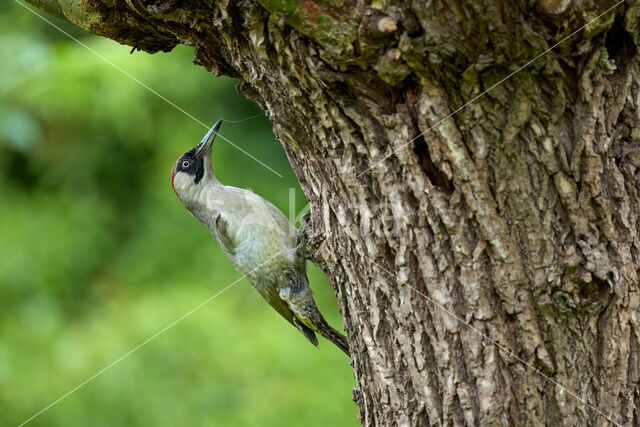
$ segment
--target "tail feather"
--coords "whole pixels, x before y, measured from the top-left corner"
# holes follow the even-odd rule
[[[317,346],[318,342],[314,332],[318,333],[328,340],[332,342],[350,357],[349,346],[347,338],[328,324],[316,306],[304,269],[300,270],[292,268],[288,270],[288,281],[290,286],[273,287],[273,293],[277,292],[277,301],[286,307],[285,311],[280,311],[280,313],[297,327],[307,338],[313,344]],[[293,315],[290,317],[284,316],[287,311]],[[274,303],[269,302],[275,307]]]
[[[339,348],[348,356],[350,357],[350,351],[348,342],[347,337],[342,334],[333,328],[325,321],[318,325],[318,332],[324,337],[333,343]]]
[[[349,345],[346,337],[328,324],[321,316],[321,321],[314,325],[317,333],[318,333],[333,343],[344,352],[348,356],[350,356]],[[318,347],[318,340],[313,330],[308,327],[304,324],[296,317],[294,315],[292,322],[305,336],[314,346]]]

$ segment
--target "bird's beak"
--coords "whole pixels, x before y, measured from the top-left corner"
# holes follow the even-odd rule
[[[212,127],[207,133],[201,141],[196,148],[195,156],[202,157],[210,152],[213,141],[222,123],[222,119],[219,119]]]

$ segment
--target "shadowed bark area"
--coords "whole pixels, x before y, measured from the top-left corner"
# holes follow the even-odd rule
[[[216,74],[239,78],[241,91],[268,112],[311,205],[316,258],[335,286],[349,337],[357,385],[354,395],[363,425],[610,425],[594,407],[622,425],[640,424],[638,288],[640,197],[640,155],[638,39],[640,24],[640,3],[626,2],[498,86],[492,86],[615,4],[611,1],[540,0],[536,1],[467,0],[450,1],[346,0],[137,1],[57,1],[68,20],[89,31],[150,52],[169,50],[179,43],[195,46],[195,62]],[[471,104],[441,124],[442,120],[471,100]]]

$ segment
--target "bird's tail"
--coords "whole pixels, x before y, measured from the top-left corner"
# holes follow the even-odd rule
[[[319,325],[316,325],[320,334],[325,338],[332,342],[346,354],[350,357],[349,345],[346,336],[345,336],[333,328],[322,318],[322,320]]]

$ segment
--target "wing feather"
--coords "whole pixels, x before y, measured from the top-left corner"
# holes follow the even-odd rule
[[[235,256],[236,250],[236,245],[231,238],[228,232],[228,224],[226,220],[219,214],[216,219],[215,224],[215,236],[223,250],[226,252],[229,257]]]

